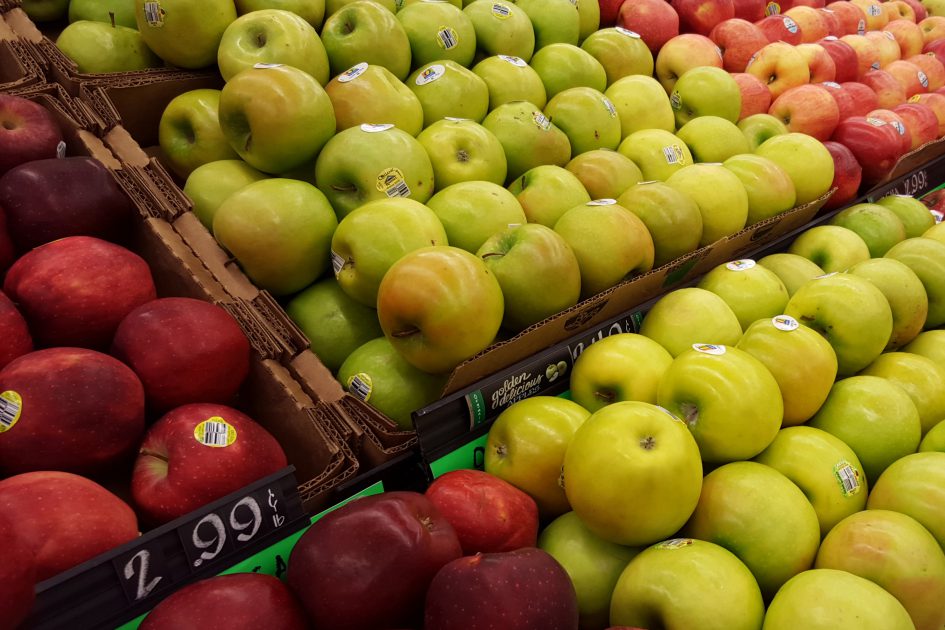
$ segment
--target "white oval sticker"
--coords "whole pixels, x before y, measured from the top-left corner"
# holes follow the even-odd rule
[[[605,199],[599,199],[590,201],[585,205],[592,206],[607,206],[614,205],[618,202],[614,199],[607,198]]]
[[[697,351],[706,354],[720,356],[726,354],[726,349],[723,345],[700,343],[692,344],[692,348]]]
[[[726,263],[726,268],[730,270],[739,272],[751,269],[756,266],[756,262],[751,259],[741,259]]]
[[[498,55],[498,58],[506,62],[518,67],[526,67],[528,64],[522,59],[518,57],[514,56],[502,55]]]
[[[383,132],[388,130],[394,128],[395,125],[387,123],[388,124],[369,124],[365,123],[360,125],[360,129],[365,132],[370,133],[374,133]]]
[[[798,329],[800,324],[796,319],[790,316],[784,314],[773,317],[771,321],[774,327],[781,331],[790,332]]]
[[[350,68],[338,76],[337,79],[340,83],[345,83],[353,80],[362,74],[367,70],[369,64],[366,62],[361,62]]]
[[[641,38],[640,34],[628,29],[618,26],[616,27],[616,31],[626,36],[634,38],[639,39]]]
[[[422,71],[416,78],[415,83],[418,86],[422,86],[434,82],[446,74],[446,68],[441,64],[433,64]]]

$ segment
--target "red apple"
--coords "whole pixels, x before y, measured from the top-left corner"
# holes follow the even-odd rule
[[[73,346],[95,348],[107,348],[120,321],[135,308],[157,296],[148,264],[136,254],[120,246],[93,237],[73,236],[48,243],[30,251],[17,260],[7,273],[2,290],[18,305],[29,325],[34,341],[39,346]]]
[[[936,139],[939,135],[939,122],[935,112],[927,105],[910,102],[896,106],[893,111],[901,117],[911,138],[911,151]]]
[[[433,578],[443,566],[461,556],[462,551],[454,529],[427,498],[416,492],[393,491],[358,499],[343,506],[316,521],[294,546],[290,557],[287,581],[304,606],[314,627],[357,629],[419,627],[426,593]]]
[[[889,109],[884,109],[880,108],[867,113],[866,118],[869,120],[877,120],[886,122],[894,128],[898,133],[900,137],[900,153],[904,154],[911,150],[912,139],[904,121],[898,114]]]
[[[841,83],[849,81],[856,81],[858,77],[858,59],[855,51],[849,44],[838,39],[834,39],[829,36],[817,42],[830,55],[834,62],[835,68],[835,76],[834,81]]]
[[[945,38],[945,17],[936,15],[930,15],[917,23],[922,31],[925,44],[928,44],[933,41]]]
[[[790,131],[804,133],[823,141],[830,138],[840,119],[840,113],[837,103],[828,89],[818,85],[809,84],[790,88],[775,99],[768,112],[782,121]]]
[[[906,61],[915,65],[924,73],[928,85],[927,87],[928,91],[934,91],[945,86],[945,64],[934,54],[922,54],[914,55],[906,59]]]
[[[784,13],[784,15],[793,19],[800,29],[802,35],[801,40],[802,43],[813,43],[831,34],[827,19],[821,11],[810,6],[800,5],[796,3],[791,9]]]
[[[58,147],[63,138],[55,118],[41,105],[23,97],[7,94],[0,94],[0,176],[18,165],[29,161],[56,157]]]
[[[834,178],[831,188],[837,189],[823,207],[827,210],[841,207],[846,205],[855,199],[861,183],[862,175],[862,168],[850,150],[846,146],[834,141],[824,141],[824,145],[829,151],[834,162]]]
[[[857,59],[857,80],[861,81],[866,72],[880,68],[880,58],[879,51],[875,44],[863,35],[845,35],[840,39],[852,47],[856,53]]]
[[[281,469],[287,465],[285,454],[275,438],[249,417],[233,408],[215,404],[188,404],[170,411],[149,428],[140,447],[131,482],[132,497],[142,517],[155,524],[163,523],[175,519]]]
[[[912,62],[900,60],[896,60],[884,67],[883,71],[887,72],[893,76],[900,84],[903,88],[907,99],[917,94],[926,93],[928,89],[929,82],[927,77],[921,69]]]
[[[792,45],[796,45],[802,42],[802,37],[801,29],[793,19],[783,15],[778,14],[774,15],[770,15],[755,23],[762,31],[770,42],[782,41]]]
[[[868,86],[859,82],[844,82],[841,85],[847,93],[851,96],[853,103],[852,115],[859,116],[864,116],[869,112],[879,107],[879,102],[876,93]]]
[[[427,488],[425,495],[454,527],[465,555],[511,551],[522,548],[536,546],[539,525],[537,504],[530,496],[504,480],[488,473],[476,470],[455,470],[440,476]]]
[[[883,68],[893,61],[900,59],[901,53],[899,45],[893,33],[888,31],[869,31],[863,35],[869,40],[874,43],[879,53],[879,59],[880,67]]]
[[[917,23],[915,12],[912,6],[900,0],[886,0],[881,7],[889,14],[889,23],[896,21],[907,21],[914,24]]]
[[[840,122],[832,139],[846,146],[852,153],[862,168],[862,182],[871,186],[880,182],[887,177],[902,154],[901,136],[897,130],[885,121],[858,116],[854,116]]]
[[[32,351],[33,347],[27,324],[22,315],[6,294],[0,291],[0,339],[5,340],[0,348],[0,370],[13,360]]]
[[[915,22],[917,23],[927,18],[928,14],[926,9],[919,0],[900,0],[911,7],[913,10],[915,18]]]
[[[0,628],[17,628],[29,613],[33,605],[36,576],[33,551],[28,544],[15,529],[13,521],[17,515],[0,516],[0,538],[3,542],[3,553],[0,557],[0,583],[4,584],[0,592]]]
[[[720,23],[707,35],[719,48],[723,53],[723,68],[731,73],[742,73],[752,55],[768,43],[767,38],[755,24],[738,18],[734,18]]]
[[[924,42],[921,29],[916,23],[905,20],[895,20],[888,24],[883,30],[892,34],[900,48],[900,58],[905,59],[922,53]]]
[[[654,55],[666,42],[680,33],[680,20],[676,11],[666,0],[627,0],[621,4],[616,19],[616,25],[638,33]]]
[[[810,7],[816,9],[821,9],[825,7],[825,0],[792,0],[789,7],[782,11],[782,13],[795,7],[801,6],[805,6]]]
[[[715,26],[723,21],[734,18],[734,7],[733,0],[670,0],[679,17],[681,32],[696,33],[707,36]]]
[[[765,11],[767,2],[764,0],[733,0],[734,12],[734,17],[748,21],[755,22],[764,18],[766,14]]]
[[[833,10],[825,8],[819,9],[822,14],[827,25],[828,31],[828,36],[840,37],[846,33],[842,23],[837,15]]]
[[[821,83],[836,80],[836,66],[834,60],[824,47],[818,44],[808,43],[796,46],[797,50],[801,53],[807,63],[809,70],[811,83]]]
[[[945,39],[939,39],[924,44],[922,51],[923,54],[933,54],[935,59],[942,63],[945,63]]]
[[[68,473],[55,471],[42,471],[16,475],[0,481],[0,513],[17,516],[11,522],[16,533],[34,553],[36,581],[42,581],[113,548],[137,538],[139,534],[138,524],[134,512],[127,504],[98,484],[86,478]]]
[[[936,116],[938,123],[938,128],[937,137],[941,137],[945,136],[945,96],[937,93],[931,93],[927,94],[922,94],[914,96],[909,102],[919,103],[928,106]]]
[[[905,90],[895,76],[884,70],[870,70],[861,78],[861,82],[871,88],[877,96],[878,103],[880,108],[889,109],[906,101],[906,94]]]
[[[600,28],[611,27],[615,25],[616,20],[620,7],[625,0],[598,0],[599,8],[599,24]]]
[[[579,626],[579,614],[576,595],[569,576],[553,557],[536,547],[498,554],[479,554],[454,560],[441,569],[431,583],[426,600],[424,627],[433,630],[467,630],[471,628],[500,628],[504,630],[530,630],[534,629],[577,630]]]
[[[15,260],[17,256],[14,245],[7,229],[5,214],[0,206],[0,274],[5,273],[9,267]]]
[[[838,106],[839,121],[853,115],[864,115],[869,109],[859,112],[855,111],[855,104],[853,97],[845,87],[835,82],[826,82],[818,84],[828,90]]]
[[[288,587],[275,576],[257,573],[236,573],[213,577],[190,584],[174,592],[155,607],[138,626],[140,630],[186,630],[202,628],[224,627],[230,630],[255,630],[261,628],[272,630],[305,630],[310,627],[302,607]]]
[[[862,35],[866,30],[866,14],[860,7],[847,0],[840,0],[828,3],[825,8],[830,9],[837,16],[840,21],[842,30],[844,35],[857,34]]]
[[[771,93],[767,86],[759,79],[751,74],[743,73],[735,73],[731,75],[738,85],[741,93],[742,102],[739,119],[742,119],[754,114],[767,112],[771,103]]]

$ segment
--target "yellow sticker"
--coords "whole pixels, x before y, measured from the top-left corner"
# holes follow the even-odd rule
[[[367,403],[370,400],[373,389],[373,381],[369,374],[361,372],[354,375],[347,380],[347,391],[357,398]]]
[[[201,444],[211,447],[218,448],[223,448],[231,445],[237,440],[237,433],[235,428],[224,420],[222,417],[214,416],[200,423],[195,427],[194,432],[195,439]]]
[[[10,390],[0,393],[0,433],[3,433],[13,428],[20,418],[22,411],[22,397],[15,391]]]
[[[675,539],[671,539],[657,544],[656,547],[660,549],[679,549],[693,545],[693,539],[687,538],[677,538]]]
[[[436,40],[439,47],[445,50],[450,50],[459,44],[459,36],[453,28],[449,26],[442,26],[438,31],[436,35]]]
[[[845,460],[842,460],[834,466],[834,473],[840,485],[841,491],[844,497],[849,497],[858,493],[861,489],[860,474],[856,468]]]
[[[410,197],[410,191],[403,174],[401,170],[395,167],[389,167],[381,172],[376,179],[376,187],[378,191],[384,193],[389,197]]]

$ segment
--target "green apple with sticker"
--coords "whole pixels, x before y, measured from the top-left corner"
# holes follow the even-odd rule
[[[618,151],[633,161],[640,169],[645,180],[666,181],[672,174],[686,166],[693,164],[693,159],[690,151],[683,141],[668,131],[660,129],[644,129],[634,132],[625,137],[618,147]]]
[[[782,313],[789,299],[788,291],[778,276],[766,268],[759,265],[752,259],[740,259],[719,265],[707,273],[699,282],[697,286],[710,291],[722,297],[736,315],[743,330],[747,330],[756,320],[769,319]]]
[[[525,101],[535,104],[538,108],[543,108],[547,101],[546,91],[539,75],[522,59],[518,57],[505,55],[498,55],[484,58],[471,69],[486,82],[490,94],[489,111],[495,109],[501,105],[515,101]]]
[[[451,60],[442,60],[418,67],[405,82],[418,98],[424,113],[424,127],[428,126],[447,117],[473,120],[478,123],[487,115],[489,104],[489,90],[484,80],[473,72]]]
[[[409,40],[413,67],[417,67],[437,61],[449,60],[467,68],[472,63],[476,50],[476,34],[472,19],[459,8],[449,2],[425,1],[404,5],[396,14],[397,19],[403,26]]]
[[[208,0],[198,3],[187,0],[135,0],[135,16],[138,30],[148,47],[169,64],[186,69],[200,69],[215,63],[220,42],[225,30],[237,17],[236,8],[232,0]]]
[[[414,93],[383,66],[361,62],[335,77],[324,87],[331,101],[336,121],[336,130],[340,131],[363,124],[384,123],[392,124],[415,137],[423,128],[424,116],[422,104]]]

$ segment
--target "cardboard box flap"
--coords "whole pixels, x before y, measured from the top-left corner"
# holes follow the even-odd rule
[[[252,302],[257,310],[266,320],[282,343],[286,353],[287,357],[291,358],[304,351],[310,349],[310,341],[298,325],[290,318],[285,310],[279,303],[268,291],[262,290]]]
[[[339,448],[339,457],[335,466],[320,477],[309,480],[299,485],[299,490],[304,508],[310,513],[314,513],[327,506],[330,491],[358,474],[360,468],[357,458],[345,442],[341,440],[333,426],[322,417],[326,410],[320,407],[313,411],[313,425],[335,443]]]
[[[37,45],[41,44],[45,38],[38,28],[21,8],[16,7],[11,9],[3,14],[3,19],[17,37]]]
[[[336,402],[347,395],[340,384],[328,368],[324,366],[315,354],[309,350],[304,350],[289,361],[289,366],[304,384],[310,395],[317,400],[328,402]]]
[[[345,411],[345,415],[353,419],[364,427],[364,435],[367,441],[362,450],[362,458],[373,465],[378,465],[398,455],[412,450],[417,444],[417,434],[413,431],[405,431],[401,429],[382,414],[369,405],[349,395],[344,397],[339,403]]]

